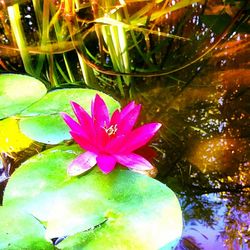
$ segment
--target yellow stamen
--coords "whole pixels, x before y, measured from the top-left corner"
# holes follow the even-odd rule
[[[117,124],[113,125],[111,125],[108,129],[105,125],[104,128],[105,131],[109,136],[114,135],[115,135],[118,129],[117,126]]]

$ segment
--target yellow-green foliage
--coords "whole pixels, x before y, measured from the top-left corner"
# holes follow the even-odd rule
[[[6,118],[8,119],[1,120],[0,123],[0,152],[13,153],[19,152],[20,151],[29,147],[33,141],[29,138],[20,132],[18,124],[18,121],[14,118]]]

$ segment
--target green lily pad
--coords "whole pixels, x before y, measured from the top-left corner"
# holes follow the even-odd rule
[[[64,140],[70,139],[69,129],[59,114],[61,112],[66,112],[73,116],[73,112],[71,108],[70,101],[74,101],[81,105],[84,109],[90,112],[91,105],[91,101],[97,93],[103,98],[107,105],[111,114],[116,109],[120,107],[119,103],[109,96],[103,93],[94,90],[78,88],[72,89],[63,89],[57,90],[50,92],[46,95],[40,100],[33,105],[26,109],[21,113],[21,118],[19,123],[21,131],[26,135],[32,139],[43,143],[52,144],[57,144]]]
[[[40,116],[34,116],[22,118],[19,122],[20,129],[27,137],[31,138],[35,141],[37,141],[48,144],[57,144],[63,141],[63,140],[67,140],[71,139],[71,135],[69,133],[69,128],[59,115],[42,115]]]
[[[83,232],[78,233],[72,236],[68,237],[56,246],[60,249],[71,249],[73,245],[75,249],[87,249],[85,250],[100,249],[106,250],[113,249],[119,249],[128,250],[137,249],[150,250],[154,249],[167,250],[172,250],[178,243],[180,235],[176,237],[176,229],[173,233],[170,227],[163,232],[160,232],[163,228],[160,224],[163,222],[156,221],[150,230],[150,224],[147,224],[147,219],[145,216],[145,220],[140,222],[136,224],[137,220],[133,223],[135,217],[131,218],[123,217],[111,222],[109,221],[98,226],[93,230],[90,230]],[[160,245],[164,242],[169,242],[163,246]],[[177,238],[174,240],[170,240],[173,236]],[[171,224],[172,228],[174,228],[176,224]],[[154,227],[158,222],[157,228]],[[149,220],[148,222],[150,223],[153,221]],[[165,234],[165,238],[163,238],[163,234]],[[141,230],[139,232],[134,230]]]
[[[67,165],[78,155],[82,152],[76,144],[69,146],[59,146],[45,151],[31,158],[15,171],[7,185],[4,196],[4,205],[13,204],[20,207],[40,220],[46,222],[46,238],[68,237],[58,245],[59,249],[93,249],[149,249],[159,249],[164,246],[172,246],[181,235],[182,229],[182,216],[180,206],[174,193],[163,184],[151,178],[131,171],[118,168],[106,176],[96,167],[80,177],[68,177],[66,173]]]
[[[45,240],[45,229],[43,225],[35,218],[33,216],[22,211],[18,208],[10,206],[4,206],[0,208],[0,249],[18,250],[23,249],[34,249],[39,250],[50,249],[54,249],[52,243]]]
[[[38,100],[46,94],[47,90],[43,83],[35,78],[24,75],[16,74],[1,74],[0,77],[0,119],[2,119],[19,113],[32,104]]]
[[[109,108],[110,112],[112,112],[116,109],[120,107],[119,103],[109,96],[101,92],[95,90],[78,88],[58,89],[50,92],[45,96],[38,102],[23,111],[22,114],[24,116],[37,116],[42,115],[57,114],[63,110],[63,111],[68,113],[73,114],[73,112],[70,105],[70,101],[74,101],[81,105],[87,112],[90,112],[92,98],[93,99],[97,93],[102,97]]]
[[[24,162],[12,175],[5,189],[3,204],[6,205],[14,201],[15,204],[19,204],[24,209],[28,208],[27,211],[42,221],[47,221],[51,208],[51,204],[53,203],[57,193],[60,189],[62,182],[66,185],[68,182],[72,182],[74,179],[69,178],[66,172],[67,166],[71,161],[73,159],[83,151],[78,146],[74,145],[75,146],[57,146],[36,155]]]

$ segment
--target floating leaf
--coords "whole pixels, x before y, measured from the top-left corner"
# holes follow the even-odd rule
[[[39,116],[34,116],[26,118],[22,118],[20,121],[20,127],[21,131],[29,137],[36,141],[37,141],[48,144],[55,144],[59,143],[64,140],[69,140],[71,137],[69,133],[69,130],[67,126],[65,126],[65,123],[62,123],[62,118],[58,115],[43,115]]]
[[[0,152],[8,152],[6,153],[18,152],[29,147],[33,141],[29,138],[20,132],[20,131],[17,120],[13,118],[6,118],[8,119],[0,120]]]
[[[5,190],[3,203],[5,205],[13,201],[24,209],[28,207],[28,211],[38,218],[42,221],[46,221],[48,218],[48,214],[56,194],[63,181],[73,181],[67,177],[67,166],[70,162],[73,159],[82,152],[81,149],[75,146],[73,147],[59,146],[38,154],[25,162],[15,171],[11,177]],[[21,187],[23,188],[16,188]]]
[[[30,105],[38,100],[46,94],[47,90],[43,83],[35,78],[24,75],[16,74],[1,74],[0,77],[0,119],[19,113],[24,109]]]
[[[75,145],[70,146],[58,146],[43,152],[31,158],[15,171],[7,185],[4,198],[4,205],[13,204],[21,207],[42,221],[46,221],[47,229],[46,238],[68,237],[58,245],[59,249],[70,249],[74,247],[89,249],[110,249],[114,247],[118,249],[131,249],[130,245],[135,249],[158,249],[168,244],[172,246],[181,235],[182,227],[182,217],[180,207],[177,199],[173,192],[163,184],[149,177],[125,169],[117,169],[108,175],[103,174],[97,167],[83,176],[70,178],[66,174],[67,165],[82,151]]]
[[[73,115],[70,103],[72,100],[80,104],[86,110],[90,112],[91,102],[93,98],[97,93],[103,97],[111,113],[116,109],[120,107],[119,103],[109,96],[94,90],[75,88],[73,89],[63,89],[57,90],[50,92],[40,100],[33,105],[32,105],[21,113],[20,127],[21,131],[29,137],[36,141],[49,144],[55,144],[59,143],[64,140],[70,139],[71,137],[68,131],[68,128],[60,116],[59,113],[63,111]]]
[[[45,240],[45,229],[43,225],[35,218],[31,215],[24,212],[19,208],[10,206],[4,206],[0,208],[0,229],[1,227],[0,234],[0,249],[7,249],[11,250],[24,249],[28,249],[45,250],[54,249],[53,244]]]
[[[73,100],[78,103],[86,110],[90,113],[91,102],[94,96],[98,94],[104,99],[110,109],[110,112],[112,112],[119,107],[119,103],[109,96],[101,92],[95,90],[79,88],[73,88],[69,89],[61,89],[55,90],[50,92],[39,101],[22,112],[22,116],[28,116],[56,114],[62,111],[62,107],[64,112],[68,112],[73,114],[71,106],[69,104],[71,100]]]

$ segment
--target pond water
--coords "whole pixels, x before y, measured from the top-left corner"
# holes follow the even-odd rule
[[[250,114],[250,67],[249,63],[250,51],[249,19],[249,8],[246,1],[235,1],[236,5],[230,1],[207,1],[207,6],[202,8],[198,5],[192,6],[191,14],[186,12],[181,26],[175,23],[178,16],[184,13],[179,13],[171,19],[172,25],[168,24],[174,33],[177,28],[182,30],[181,34],[196,38],[187,45],[182,41],[162,45],[155,53],[154,61],[161,68],[152,69],[149,64],[138,61],[145,69],[145,75],[136,69],[132,73],[140,75],[132,78],[131,85],[124,87],[125,97],[120,94],[119,87],[112,85],[110,78],[108,84],[102,83],[100,89],[126,104],[132,98],[143,105],[143,122],[158,121],[163,124],[159,137],[152,144],[158,154],[155,163],[158,169],[157,179],[166,184],[176,193],[180,201],[183,213],[184,223],[183,236],[175,250],[212,249],[250,249]],[[36,149],[31,148],[13,155],[13,159],[2,153],[2,165],[10,167],[10,172],[29,156],[44,149],[43,145],[36,144]],[[1,61],[1,72],[23,72],[23,67],[16,54],[8,57],[3,52],[0,45]],[[2,192],[6,183],[5,176],[6,172],[2,167],[1,178],[2,182],[0,190]],[[153,49],[157,40],[153,40],[149,48]],[[1,44],[5,46],[4,39],[6,39],[2,33]],[[108,63],[102,70],[110,70]],[[0,30],[3,34],[4,24]]]
[[[159,170],[158,179],[165,183],[179,194],[184,216],[184,228],[183,237],[176,249],[249,249],[250,245],[249,223],[250,219],[250,192],[249,188],[250,180],[250,141],[249,137],[250,129],[249,113],[250,109],[249,102],[250,98],[249,81],[250,72],[248,68],[249,42],[249,36],[236,36],[217,49],[221,52],[214,54],[203,69],[198,72],[186,86],[182,87],[182,83],[177,87],[173,80],[168,78],[153,81],[155,86],[137,94],[138,100],[144,104],[145,119],[160,120],[164,126],[160,140],[154,145],[161,157],[158,162]],[[174,78],[185,82],[191,72],[190,69],[176,74]],[[248,45],[241,51],[240,47],[246,42]]]
[[[179,194],[185,222],[183,237],[177,249],[249,249],[250,194],[249,186],[250,182],[249,173],[250,162],[249,115],[250,109],[249,102],[250,98],[249,83],[250,70],[245,68],[248,60],[245,56],[246,50],[244,49],[241,56],[233,51],[229,58],[225,50],[226,57],[215,55],[203,70],[196,75],[186,87],[178,92],[178,86],[171,84],[171,79],[162,79],[154,82],[157,86],[137,95],[138,100],[144,104],[145,119],[160,120],[164,125],[160,140],[154,144],[161,157],[158,161],[159,171],[157,178],[165,183]],[[240,41],[236,38],[230,42],[232,46],[239,46],[245,41]],[[222,60],[226,60],[226,65],[219,65]],[[172,93],[178,93],[174,98]]]

